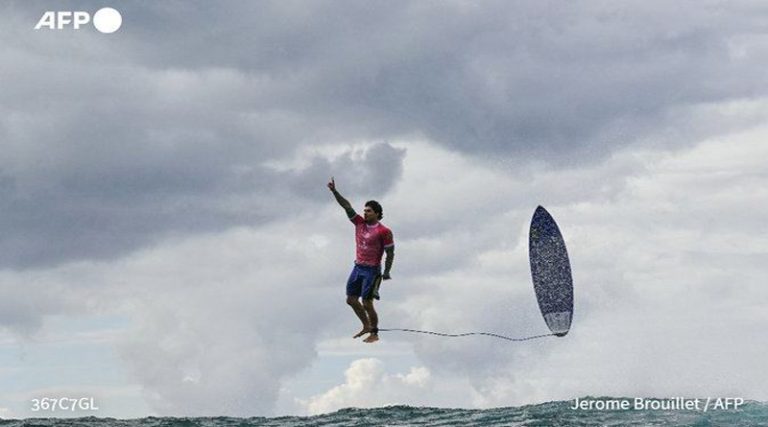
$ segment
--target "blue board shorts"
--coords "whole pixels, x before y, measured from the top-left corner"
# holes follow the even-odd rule
[[[347,296],[361,297],[364,299],[380,299],[379,294],[379,289],[382,278],[380,266],[368,266],[355,264],[347,283]]]

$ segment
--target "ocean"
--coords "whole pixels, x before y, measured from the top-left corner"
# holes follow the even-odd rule
[[[213,427],[288,426],[292,427],[327,426],[534,426],[728,426],[768,426],[768,402],[746,401],[736,409],[685,410],[643,409],[614,410],[572,409],[573,401],[559,401],[534,405],[480,410],[425,408],[404,406],[393,406],[369,409],[352,408],[318,416],[302,417],[291,416],[270,418],[262,417],[239,418],[233,417],[152,417],[133,419],[119,419],[94,417],[76,418],[32,418],[20,420],[0,420],[0,427]],[[601,398],[583,398],[583,400],[617,400],[630,398]]]

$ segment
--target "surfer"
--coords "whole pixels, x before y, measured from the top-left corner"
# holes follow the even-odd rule
[[[370,343],[378,342],[378,317],[373,305],[374,299],[379,299],[378,291],[382,279],[387,280],[391,279],[390,273],[394,258],[394,242],[391,230],[379,222],[383,217],[383,209],[377,201],[371,200],[365,203],[362,216],[356,213],[349,202],[336,190],[333,176],[327,186],[346,213],[351,222],[355,225],[356,245],[356,257],[353,269],[347,283],[347,301],[363,325],[363,329],[352,338],[358,338],[368,333],[370,335],[363,342]],[[381,271],[381,258],[386,253],[385,267],[382,275]]]

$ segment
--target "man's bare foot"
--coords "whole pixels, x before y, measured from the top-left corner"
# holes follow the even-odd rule
[[[363,340],[364,342],[369,343],[373,343],[379,340],[378,335],[373,333],[371,333],[367,338]]]
[[[354,339],[358,338],[366,334],[371,332],[371,329],[368,327],[364,327],[360,332],[353,336]]]

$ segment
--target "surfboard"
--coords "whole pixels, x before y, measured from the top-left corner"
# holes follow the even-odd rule
[[[545,208],[538,206],[531,220],[529,236],[529,255],[532,278],[535,292],[539,307],[547,325],[554,335],[562,337],[566,335],[570,329],[573,313],[573,283],[569,259],[564,240],[558,227],[553,218]]]

